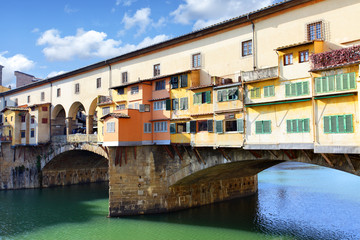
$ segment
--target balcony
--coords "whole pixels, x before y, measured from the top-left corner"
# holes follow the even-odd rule
[[[12,142],[12,136],[1,136],[0,138],[0,142]]]
[[[275,67],[271,67],[267,68],[259,69],[252,71],[241,72],[241,77],[242,81],[247,82],[253,82],[267,80],[274,79],[279,77],[278,72],[278,68],[276,65]]]
[[[103,105],[107,104],[112,103],[112,98],[109,96],[98,96],[98,105]]]
[[[52,136],[51,140],[53,141],[51,142],[62,143],[68,143],[66,142],[72,143],[89,142],[93,143],[97,143],[97,135],[95,134],[71,134],[69,135],[62,135]]]
[[[356,46],[352,46],[354,47],[340,49],[327,52],[314,54],[310,56],[312,66],[312,70],[311,71],[323,70],[331,68],[334,68],[346,65],[356,64],[360,62],[360,45]]]

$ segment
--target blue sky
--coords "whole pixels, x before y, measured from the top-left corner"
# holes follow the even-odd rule
[[[169,39],[254,10],[267,6],[280,0],[204,0],[200,1],[192,0],[166,0],[162,1],[154,0],[75,0],[71,1],[57,0],[1,0],[0,15],[2,20],[0,26],[0,65],[6,66],[3,70],[3,86],[14,85],[15,78],[13,72],[20,71],[33,75],[39,78],[44,78],[72,70],[140,48]]]

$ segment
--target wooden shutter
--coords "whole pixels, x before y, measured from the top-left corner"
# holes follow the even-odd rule
[[[217,92],[217,100],[218,102],[222,102],[223,101],[222,98],[222,92],[223,91],[219,90]]]
[[[237,119],[237,130],[239,133],[243,133],[244,131],[244,119]]]
[[[190,133],[190,122],[186,122],[186,133]]]
[[[303,119],[303,132],[310,132],[310,123],[309,119]]]
[[[140,104],[139,107],[139,112],[145,112],[145,105],[144,104]]]
[[[228,101],[228,96],[227,92],[229,91],[226,90],[222,90],[222,101]]]
[[[256,97],[258,98],[262,97],[261,96],[260,88],[256,88]]]
[[[294,83],[292,84],[290,84],[290,95],[292,96],[296,96],[296,84]]]
[[[263,132],[263,122],[261,121],[256,121],[255,124],[255,133],[258,134],[262,134]]]
[[[285,94],[286,96],[290,96],[290,84],[285,84]]]
[[[351,114],[349,115],[345,115],[345,126],[346,124],[345,132],[348,133],[352,133],[353,131],[353,123],[352,116]]]
[[[271,121],[263,121],[263,133],[271,133]]]
[[[208,132],[213,132],[213,120],[209,120],[211,119],[207,120],[207,124]]]
[[[188,85],[188,80],[187,75],[181,75],[180,78],[181,80],[180,81],[181,89],[183,87],[187,87]]]
[[[269,97],[269,86],[265,86],[267,87],[264,87],[264,97]]]
[[[196,121],[190,121],[190,133],[196,133]]]
[[[171,100],[170,99],[166,99],[166,110],[169,110],[167,111],[171,110]]]
[[[302,86],[302,82],[298,82],[297,84],[296,82],[296,96],[298,96],[303,95]]]
[[[304,132],[304,119],[298,119],[297,124],[298,128],[298,132],[300,133]]]
[[[221,120],[217,120],[215,121],[216,125],[216,133],[223,133],[223,121]]]
[[[334,133],[338,132],[338,128],[337,126],[338,120],[338,116],[331,116],[330,119],[330,130],[333,134]]]
[[[176,132],[176,124],[174,123],[170,123],[170,134],[175,134]]]
[[[254,88],[250,90],[250,97],[253,98],[255,97],[255,88]]]
[[[345,132],[345,116],[343,115],[339,116],[338,117],[338,132],[341,133]]]
[[[324,133],[330,133],[330,116],[326,116],[322,119],[324,119]]]
[[[315,79],[315,89],[316,93],[321,93],[321,84],[322,78],[320,77],[316,78]]]
[[[351,89],[355,89],[356,87],[356,75],[354,71],[353,73],[349,73],[349,88]]]
[[[302,85],[303,89],[303,94],[309,94],[309,82],[307,81],[305,81],[302,83],[303,87]]]
[[[274,85],[273,85],[269,87],[269,96],[275,96],[275,89]]]
[[[328,92],[329,91],[328,86],[328,81],[327,77],[323,77],[321,78],[322,88],[322,92]]]
[[[211,103],[211,91],[206,91],[206,101],[204,102],[208,103]]]
[[[297,120],[295,119],[293,120],[291,120],[291,121],[292,132],[296,132],[294,133],[298,132],[297,124]]]
[[[336,90],[342,90],[342,75],[340,74],[335,76],[336,82]]]

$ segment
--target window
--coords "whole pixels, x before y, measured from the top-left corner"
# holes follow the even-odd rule
[[[304,50],[306,51],[300,51],[299,54],[299,63],[308,62],[309,60],[309,50]]]
[[[30,137],[33,138],[35,137],[35,132],[34,128],[31,128]]]
[[[57,97],[60,97],[61,95],[61,89],[59,88],[57,88]]]
[[[228,132],[236,132],[237,130],[237,121],[235,120],[228,120],[230,121],[225,121],[225,131]]]
[[[215,123],[215,127],[216,133],[223,133],[223,121],[221,120],[216,120]]]
[[[27,116],[23,115],[21,117],[21,122],[26,122],[26,117]]]
[[[155,90],[161,90],[165,89],[165,80],[160,80],[162,81],[157,81],[155,84]]]
[[[97,78],[96,81],[96,86],[97,88],[101,88],[101,78]]]
[[[47,106],[43,106],[42,109],[42,111],[45,111],[43,112],[48,111],[48,107]]]
[[[75,86],[75,94],[78,94],[80,91],[79,83],[76,83]]]
[[[172,99],[172,110],[179,110],[179,100],[177,97],[176,99]]]
[[[45,101],[45,92],[41,92],[41,101]]]
[[[177,123],[177,130],[176,128],[177,132],[177,133],[181,133],[186,132],[186,123]]]
[[[193,54],[192,57],[192,67],[195,68],[201,67],[201,54],[199,53],[195,54]]]
[[[349,115],[342,115],[328,116],[324,116],[324,133],[352,133],[353,131],[353,118],[352,114],[347,114]]]
[[[167,132],[167,122],[165,121],[161,122],[155,122],[154,125],[154,132]]]
[[[159,76],[160,74],[160,64],[155,64],[153,67],[153,76]]]
[[[265,86],[263,90],[264,92],[264,97],[268,97],[275,96],[275,90],[274,85],[269,85],[271,86]]]
[[[322,22],[320,21],[318,22],[312,23],[307,25],[307,37],[309,41],[315,40],[318,39],[323,39],[323,37]]]
[[[180,110],[187,110],[188,108],[188,97],[183,97],[185,98],[180,98]]]
[[[106,107],[102,108],[102,115],[104,116],[110,113],[110,107]]]
[[[7,122],[7,117],[5,117],[4,121]]]
[[[121,105],[116,105],[116,110],[121,110],[125,109],[125,104],[119,104]]]
[[[139,112],[150,112],[150,105],[148,104],[140,104],[139,107]]]
[[[173,77],[172,76],[170,81],[171,85],[171,89],[176,89],[180,86],[179,85],[178,77],[176,76]]]
[[[139,93],[139,86],[134,86],[136,87],[131,87],[131,95],[134,95]]]
[[[35,123],[35,116],[31,116],[31,121],[30,119],[32,125],[33,124]]]
[[[48,118],[42,118],[42,122],[43,124],[47,124],[48,122]]]
[[[26,132],[22,130],[21,133],[21,138],[25,138],[26,136]]]
[[[211,103],[211,91],[207,91],[205,92],[195,93],[193,96],[193,104],[198,104]]]
[[[354,89],[356,88],[356,77],[354,71],[353,73],[339,74],[335,76],[336,84],[336,90],[339,91]]]
[[[106,127],[106,132],[109,133],[114,133],[115,131],[115,122],[107,122]]]
[[[242,42],[242,54],[243,58],[245,56],[252,55],[252,40],[250,40]]]
[[[118,95],[123,95],[124,93],[124,88],[118,88],[117,91]]]
[[[262,121],[256,121],[255,124],[255,133],[258,134],[270,134],[271,132],[271,121],[269,120],[264,120]]]
[[[217,101],[220,102],[236,100],[239,98],[238,95],[238,88],[232,88],[230,89],[218,90],[217,93]]]
[[[175,134],[176,132],[176,123],[170,123],[170,134]]]
[[[166,108],[166,102],[165,100],[163,101],[158,101],[153,103],[153,106],[154,110],[165,110]]]
[[[134,109],[139,109],[139,103],[134,103]]]
[[[303,81],[305,82],[301,82],[285,84],[285,96],[287,97],[300,96],[309,94],[309,90],[308,81]]]
[[[134,108],[133,104],[128,104],[128,109],[134,109]]]
[[[190,121],[189,124],[189,132],[192,133],[196,133],[196,121]]]
[[[204,120],[196,122],[198,123],[198,131],[207,131],[208,129],[207,120]]]
[[[128,73],[126,72],[122,72],[122,83],[127,83],[128,81]]]
[[[180,75],[180,86],[181,88],[189,86],[188,85],[188,80],[187,75],[183,74],[185,75]]]
[[[309,119],[292,119],[286,121],[287,127],[287,133],[301,133],[310,132],[309,121],[310,123]]]
[[[31,95],[27,96],[27,103],[30,103],[30,96]]]
[[[260,88],[255,88],[257,87],[250,89],[250,95],[251,99],[258,98],[262,97],[261,96],[261,93]]]
[[[14,106],[18,106],[18,98],[16,98],[14,102]]]
[[[289,65],[293,64],[293,54],[291,53],[289,54],[285,54],[284,57],[284,65],[287,66],[285,65]]]
[[[152,129],[151,123],[144,123],[144,133],[151,133],[151,127]]]

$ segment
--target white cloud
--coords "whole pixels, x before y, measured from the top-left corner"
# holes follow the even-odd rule
[[[239,16],[245,13],[268,6],[268,5],[272,4],[273,0],[203,0],[200,5],[198,0],[183,0],[186,2],[184,4],[180,4],[176,10],[170,13],[176,23],[187,24],[193,24],[193,29],[197,29],[205,27],[222,21],[234,17]]]
[[[137,10],[135,14],[133,16],[129,16],[126,12],[123,18],[122,23],[124,23],[125,27],[127,30],[136,26],[138,27],[138,32],[137,30],[136,36],[138,36],[145,32],[146,28],[152,21],[150,17],[151,11],[151,9],[149,8],[144,8]]]
[[[40,31],[40,29],[39,28],[35,28],[30,32],[35,33],[36,33]]]
[[[30,60],[25,56],[21,54],[17,54],[13,56],[9,57],[4,56],[8,54],[8,52],[3,52],[1,53],[0,54],[0,65],[4,66],[3,71],[3,77],[2,84],[5,86],[12,85],[13,88],[15,85],[14,81],[15,79],[14,75],[14,71],[27,71],[31,69],[35,66],[35,62],[31,60]]]
[[[121,4],[121,2],[123,6],[130,6],[135,2],[137,1],[135,0],[116,0],[116,4],[117,6]]]
[[[79,10],[71,8],[70,5],[66,4],[68,5],[65,5],[64,9],[65,13],[69,14],[77,12]]]
[[[83,59],[95,57],[106,58],[112,57],[157,43],[169,39],[168,35],[159,35],[152,38],[147,37],[137,45],[132,44],[128,44],[121,46],[122,42],[121,40],[107,39],[107,34],[103,32],[98,32],[93,30],[85,31],[82,29],[78,29],[76,35],[61,37],[59,31],[55,29],[50,29],[43,33],[37,41],[37,45],[45,45],[43,52],[47,59],[51,61],[68,61],[77,58],[83,58]]]
[[[55,76],[60,75],[66,72],[64,71],[52,71],[54,72],[50,72],[47,76],[47,78],[50,78]]]

